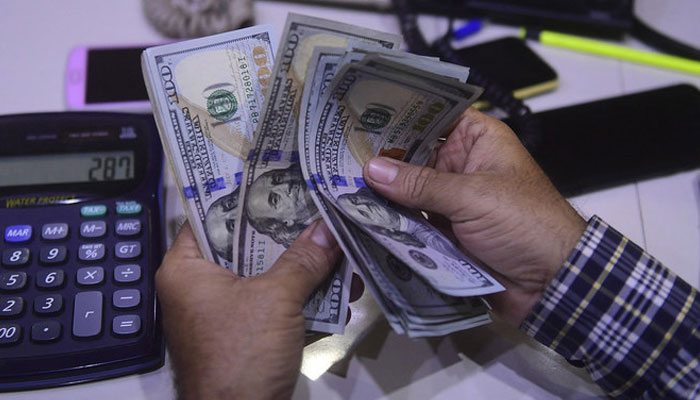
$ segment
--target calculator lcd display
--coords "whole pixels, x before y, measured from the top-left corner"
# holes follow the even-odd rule
[[[67,153],[4,157],[0,157],[0,187],[73,183],[116,181],[133,180],[135,175],[135,156],[133,151],[109,151],[105,152],[75,153]]]

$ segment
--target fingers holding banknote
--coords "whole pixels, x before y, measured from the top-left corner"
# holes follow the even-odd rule
[[[513,324],[520,324],[540,297],[585,230],[586,223],[559,193],[506,124],[469,108],[462,116],[457,126],[436,154],[435,168],[415,166],[387,158],[373,158],[363,167],[367,183],[379,193],[391,200],[409,207],[441,215],[448,220],[453,235],[465,251],[482,261],[500,280],[508,290],[488,297],[497,314]]]
[[[305,332],[302,310],[305,301],[311,293],[328,275],[338,259],[340,252],[334,238],[322,220],[308,227],[266,273],[251,278],[241,278],[217,265],[202,258],[189,224],[185,224],[172,247],[165,256],[155,279],[163,312],[163,319],[169,350],[172,357],[179,392],[182,398],[282,398],[291,396],[299,371]]]

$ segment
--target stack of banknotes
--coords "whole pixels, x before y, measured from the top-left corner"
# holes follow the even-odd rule
[[[502,286],[459,250],[419,212],[403,208],[384,199],[365,186],[361,167],[372,157],[379,155],[424,165],[441,135],[448,133],[462,113],[480,94],[482,89],[465,83],[469,69],[397,50],[400,36],[317,18],[290,13],[278,48],[271,26],[260,26],[152,48],[143,51],[143,72],[166,155],[203,256],[245,277],[265,272],[304,229],[316,219],[324,218],[346,254],[327,281],[306,301],[304,312],[308,331],[342,333],[346,324],[352,268],[361,276],[395,331],[415,337],[443,335],[490,322],[486,306],[479,296],[504,290]]]

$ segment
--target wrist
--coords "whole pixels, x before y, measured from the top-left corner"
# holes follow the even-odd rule
[[[564,218],[559,219],[557,224],[550,223],[541,225],[531,232],[539,243],[529,246],[533,253],[529,257],[519,258],[516,265],[507,275],[500,275],[500,281],[506,288],[506,292],[495,294],[486,298],[501,318],[515,326],[520,326],[540,301],[582,239],[588,224],[571,208],[571,214]]]

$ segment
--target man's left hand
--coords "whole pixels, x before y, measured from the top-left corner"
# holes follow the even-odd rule
[[[256,277],[241,278],[217,265],[202,258],[190,226],[185,224],[172,247],[165,256],[163,262],[156,275],[156,284],[163,313],[164,329],[176,376],[176,385],[181,399],[275,399],[291,397],[299,371],[305,334],[302,306],[311,293],[329,274],[341,254],[337,244],[324,222],[320,220],[310,225],[283,254],[269,271]]]

